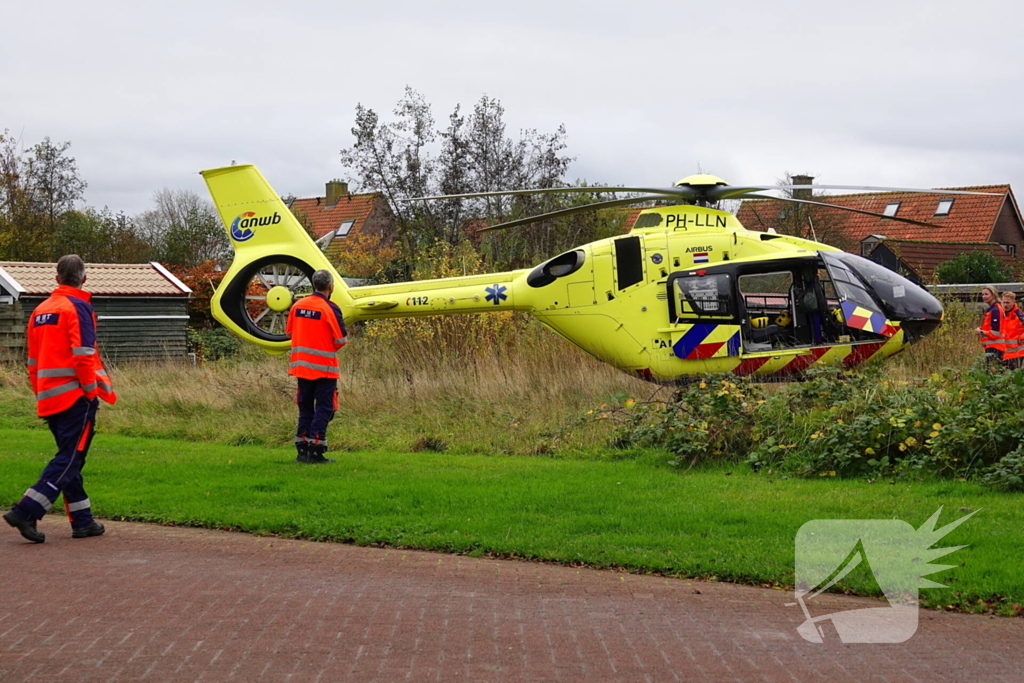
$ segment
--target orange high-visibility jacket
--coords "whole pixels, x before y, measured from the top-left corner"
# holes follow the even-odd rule
[[[290,375],[306,379],[339,378],[337,352],[346,342],[346,329],[340,308],[319,291],[312,295],[299,300],[290,309],[286,331],[291,337]]]
[[[992,349],[1000,351],[1004,350],[1006,346],[1006,338],[1004,334],[1004,326],[1003,322],[1006,316],[1001,304],[997,302],[990,307],[986,312],[981,326],[982,334],[981,341],[985,349]]]
[[[1004,349],[1003,360],[1009,360],[1024,357],[1024,314],[1015,304],[1010,311],[1005,312],[1003,323]]]
[[[54,290],[49,298],[37,306],[28,323],[28,369],[30,381],[37,398],[37,411],[39,416],[47,416],[66,410],[82,396],[91,399],[97,396],[108,403],[115,403],[117,398],[109,376],[103,367],[96,345],[96,318],[90,302],[92,294],[73,287],[62,285]]]

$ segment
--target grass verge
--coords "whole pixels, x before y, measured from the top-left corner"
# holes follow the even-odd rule
[[[942,505],[941,524],[965,514],[961,508],[982,510],[938,545],[970,545],[943,560],[957,566],[930,577],[950,587],[921,591],[926,605],[1015,614],[1024,600],[1024,577],[1016,567],[1024,552],[1023,513],[1018,496],[994,493],[967,482],[876,483],[778,478],[750,473],[746,467],[695,469],[683,474],[666,466],[664,452],[634,452],[629,460],[542,459],[429,453],[357,452],[337,453],[338,463],[317,468],[292,464],[293,451],[99,434],[86,470],[87,487],[101,517],[242,530],[255,533],[373,545],[377,544],[478,555],[494,555],[785,587],[793,583],[794,538],[801,525],[812,519],[900,518],[918,526]],[[44,430],[0,428],[0,440],[9,445],[0,456],[0,503],[12,503],[34,481],[51,450],[50,435]],[[871,587],[853,582],[844,588],[871,595]]]

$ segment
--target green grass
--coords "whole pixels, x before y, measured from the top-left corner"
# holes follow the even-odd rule
[[[639,452],[632,459],[608,460],[379,452],[332,453],[337,464],[314,467],[293,464],[291,450],[127,437],[99,433],[85,473],[87,486],[98,516],[229,529],[368,545],[378,544],[481,555],[488,554],[761,584],[793,584],[794,538],[801,524],[813,519],[900,518],[917,527],[940,506],[945,507],[940,524],[961,516],[960,507],[982,510],[939,544],[969,546],[944,559],[958,566],[930,577],[950,587],[922,591],[926,604],[978,608],[979,597],[1006,614],[1024,600],[1024,577],[1017,567],[1024,552],[1024,510],[1017,495],[993,493],[974,484],[944,481],[889,484],[829,479],[785,479],[751,473],[746,467],[695,469],[685,474],[667,467],[664,453]],[[53,447],[47,430],[0,427],[0,441],[8,445],[0,456],[0,503],[13,503],[37,476]],[[849,588],[860,593],[868,589],[853,583]]]

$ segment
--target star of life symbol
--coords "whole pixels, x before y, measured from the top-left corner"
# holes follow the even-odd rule
[[[505,292],[508,288],[500,284],[496,284],[490,287],[486,287],[485,290],[488,293],[484,300],[492,302],[495,305],[499,305],[501,301],[508,298]]]
[[[928,563],[966,546],[931,548],[934,544],[973,515],[976,511],[935,530],[935,525],[942,510],[941,506],[918,530],[903,520],[812,520],[802,526],[796,536],[796,602],[786,606],[799,605],[806,618],[796,631],[808,642],[824,643],[828,621],[843,643],[901,643],[913,636],[918,626],[918,588],[944,586],[923,577],[955,566]],[[884,595],[888,606],[848,610],[812,616],[813,599],[856,570],[860,577],[873,578]]]

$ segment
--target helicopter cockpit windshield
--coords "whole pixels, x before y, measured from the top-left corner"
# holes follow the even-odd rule
[[[877,310],[880,304],[882,313],[891,320],[901,322],[904,329],[916,338],[926,333],[941,323],[943,312],[942,306],[937,299],[921,287],[900,275],[877,263],[856,255],[843,252],[822,252],[821,255],[834,279],[839,294],[851,302],[868,310]]]

